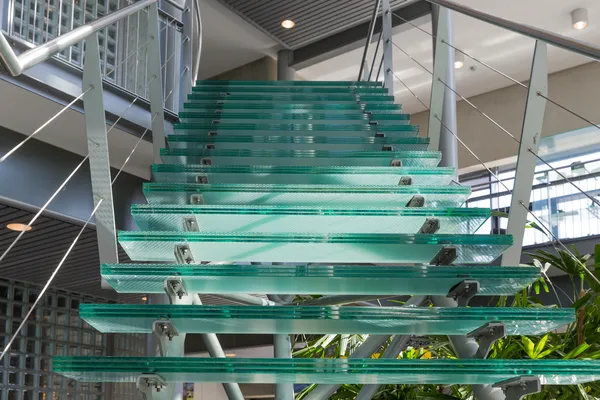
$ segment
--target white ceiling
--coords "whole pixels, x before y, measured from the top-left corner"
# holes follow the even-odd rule
[[[499,17],[545,29],[600,46],[600,1],[596,0],[454,0],[459,3]],[[527,80],[529,76],[534,45],[534,40],[454,12],[455,46],[520,81]],[[469,97],[512,85],[510,81],[465,56],[465,67],[456,71],[457,91],[465,97]],[[297,71],[306,80],[356,80],[363,49],[361,48]],[[431,75],[394,47],[394,71],[425,103],[429,103],[431,83]],[[415,28],[408,26],[393,35],[393,41],[425,66],[431,70],[433,62],[431,37]],[[551,73],[589,62],[587,58],[560,49],[549,47],[549,67]],[[408,113],[417,113],[425,109],[396,79],[394,88],[397,102],[403,104]],[[570,11],[583,6],[589,10],[590,25],[581,32],[571,28]],[[431,33],[430,16],[415,21],[416,25]],[[369,59],[371,61],[374,50],[372,46]],[[475,72],[469,69],[475,65]]]
[[[266,55],[276,57],[276,50],[273,49],[279,44],[216,0],[201,0],[200,5],[202,20],[202,31],[203,37],[199,79],[205,79],[230,70],[259,59]]]

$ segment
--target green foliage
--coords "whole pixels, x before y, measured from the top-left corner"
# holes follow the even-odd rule
[[[543,276],[529,287],[521,291],[511,298],[503,296],[494,299],[490,306],[531,308],[554,307],[558,305],[544,305],[538,296],[543,292],[555,294],[560,305],[556,289],[544,275],[549,267],[554,267],[566,273],[571,279],[573,292],[570,296],[570,303],[562,306],[577,309],[577,320],[566,328],[540,337],[520,336],[509,336],[496,342],[491,348],[488,358],[501,359],[600,359],[600,284],[596,281],[600,274],[600,245],[596,245],[594,264],[589,265],[592,256],[579,254],[576,248],[571,251],[557,249],[556,254],[540,251],[532,256],[536,258],[534,263],[542,270]],[[465,400],[472,399],[471,387],[464,385],[443,386],[437,385],[382,385],[374,396],[373,400]],[[347,356],[367,338],[361,335],[327,335],[296,338],[307,344],[304,348],[295,352],[293,357],[334,357]],[[600,399],[600,382],[593,382],[587,384],[568,386],[543,386],[542,392],[527,396],[526,400],[585,400]],[[409,347],[399,354],[397,358],[456,358],[447,337],[434,336],[415,347]],[[353,400],[361,389],[361,385],[342,385],[330,399],[335,400]],[[316,385],[312,385],[298,395],[297,400],[303,399]],[[378,358],[389,345],[389,340],[373,357]]]

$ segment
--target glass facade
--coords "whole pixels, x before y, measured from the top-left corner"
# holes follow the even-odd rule
[[[12,345],[11,349],[0,363],[0,400],[44,400],[48,399],[99,400],[105,399],[104,392],[110,389],[102,383],[80,383],[51,372],[51,357],[56,356],[90,356],[123,355],[139,356],[144,355],[146,335],[109,335],[98,332],[79,317],[79,305],[83,303],[108,303],[105,299],[54,289],[49,289]],[[0,279],[0,343],[3,350],[41,291],[39,286],[12,280]],[[126,399],[135,399],[140,398],[134,384],[119,384],[112,384],[113,398]]]

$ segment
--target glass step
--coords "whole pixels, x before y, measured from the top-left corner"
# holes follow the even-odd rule
[[[311,87],[382,87],[382,82],[354,81],[266,81],[244,80],[197,80],[195,84],[196,87],[203,86],[230,86],[234,87],[241,86],[288,86]]]
[[[372,120],[382,124],[408,124],[410,121],[410,115],[401,113],[387,114],[372,114],[371,117],[360,110],[350,113],[338,112],[324,113],[304,112],[300,113],[296,112],[257,112],[226,111],[216,110],[188,111],[179,112],[179,117],[182,122],[192,122],[211,123],[216,120],[220,121],[235,122],[246,122],[251,123],[259,120],[263,123],[276,124],[280,124],[288,120],[297,121],[307,121],[319,123],[341,124],[350,121],[362,121],[362,123],[367,123]]]
[[[264,358],[255,359],[249,358],[145,357],[53,357],[53,372],[83,382],[135,382],[141,374],[157,374],[168,382],[214,382],[269,383],[336,384],[493,384],[522,376],[537,376],[543,385],[571,385],[600,380],[600,360],[513,360],[491,359],[484,360],[434,359],[351,359],[305,358],[284,359]]]
[[[353,185],[296,185],[282,184],[264,185],[242,184],[173,184],[143,183],[144,194],[150,204],[171,204],[176,205],[197,204],[220,205],[268,205],[311,206],[362,207],[366,205],[370,207],[402,207],[417,196],[422,196],[424,200],[424,206],[430,208],[443,207],[452,208],[459,207],[466,201],[472,190],[468,187],[457,186],[447,187],[382,186],[370,185],[359,186]]]
[[[222,293],[247,293],[345,295],[435,295],[446,296],[454,286],[467,279],[478,281],[480,285],[479,296],[511,296],[540,278],[540,270],[534,266],[503,267],[495,266],[466,266],[462,265],[442,266],[429,265],[413,266],[329,265],[256,265],[210,264],[199,265],[177,264],[106,264],[101,266],[101,275],[118,293],[164,293],[164,283],[166,279],[180,278],[188,291],[207,294]]]
[[[187,100],[210,100],[214,102],[225,101],[259,101],[276,102],[280,101],[313,102],[385,102],[394,102],[394,96],[379,94],[373,94],[355,95],[351,93],[343,94],[264,94],[256,93],[244,94],[242,93],[238,94],[234,93],[230,95],[226,95],[219,93],[204,93],[194,92],[188,95]]]
[[[160,154],[164,163],[173,164],[230,165],[275,165],[298,166],[376,166],[381,167],[399,164],[403,166],[416,167],[435,167],[440,162],[440,152],[410,151],[342,151],[312,150],[233,150],[179,149],[161,149]]]
[[[375,136],[378,132],[387,136],[414,136],[418,134],[419,130],[418,126],[406,124],[384,125],[377,125],[361,123],[347,124],[304,124],[288,123],[278,124],[256,123],[224,122],[219,123],[177,123],[173,126],[175,133],[186,132],[199,134],[222,135],[247,135],[249,131],[268,132],[274,134],[290,135],[290,131],[296,136],[323,136],[327,135],[346,136]]]
[[[457,257],[454,263],[490,263],[512,245],[512,235],[386,234],[312,234],[292,233],[284,234],[238,233],[158,232],[120,231],[118,237],[119,242],[132,261],[169,262],[176,262],[174,250],[175,246],[188,246],[197,263],[204,261],[264,262],[351,263],[430,263],[443,248],[457,247]]]
[[[258,306],[172,305],[81,304],[79,308],[80,317],[90,325],[102,333],[152,333],[153,322],[159,320],[170,320],[179,333],[254,334],[353,334],[426,335],[467,335],[491,322],[504,323],[508,335],[541,335],[572,323],[575,319],[575,310],[571,308],[512,308],[468,307],[452,308],[418,307],[293,306],[273,307]]]
[[[308,113],[316,111],[325,111],[329,113],[339,112],[344,113],[351,111],[363,112],[363,109],[368,112],[387,113],[402,113],[402,105],[391,103],[375,103],[363,105],[357,102],[341,103],[314,103],[292,102],[244,102],[236,101],[232,102],[225,100],[218,103],[212,100],[196,100],[184,102],[184,109],[205,112],[213,112],[216,110],[240,110],[244,111],[251,110],[255,110],[255,112],[271,112],[274,110],[298,113]]]
[[[140,205],[131,205],[131,212],[138,226],[144,231],[188,231],[187,224],[190,220],[200,232],[237,232],[290,233],[301,232],[325,234],[330,233],[418,233],[428,219],[434,218],[439,221],[439,229],[435,232],[440,234],[473,233],[490,217],[489,209],[464,208],[450,209],[399,208],[364,208],[265,206],[231,206],[197,205],[178,206],[174,205]]]
[[[188,149],[205,149],[209,146],[217,150],[243,149],[248,150],[328,150],[351,151],[379,151],[388,150],[426,151],[430,142],[429,138],[415,137],[370,137],[352,136],[348,137],[330,136],[263,136],[241,135],[221,135],[215,136],[188,134],[184,135],[168,135],[169,148]]]
[[[450,167],[421,168],[417,167],[349,167],[329,166],[323,167],[303,166],[243,165],[199,165],[177,164],[153,164],[152,169],[154,182],[171,183],[189,183],[234,184],[238,183],[257,184],[316,184],[339,185],[400,185],[403,178],[410,178],[412,186],[445,186],[450,184],[455,175],[455,169]]]
[[[388,90],[382,87],[360,87],[356,88],[348,87],[329,87],[307,86],[242,86],[212,85],[200,85],[192,88],[192,93],[215,93],[224,95],[235,94],[255,93],[274,94],[284,93],[297,94],[376,94],[381,94],[388,95]]]

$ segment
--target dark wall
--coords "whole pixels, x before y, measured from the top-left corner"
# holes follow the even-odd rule
[[[41,207],[84,157],[34,139],[26,143],[4,162],[0,164],[0,196],[35,207]],[[86,162],[69,182],[62,192],[55,198],[47,209],[76,219],[87,220],[93,209],[89,164]],[[113,191],[116,223],[117,229],[137,229],[129,212],[130,204],[146,202],[141,189],[144,180],[123,172],[113,186]],[[25,138],[25,136],[0,127],[0,154],[4,154]],[[118,172],[113,170],[113,176]]]

